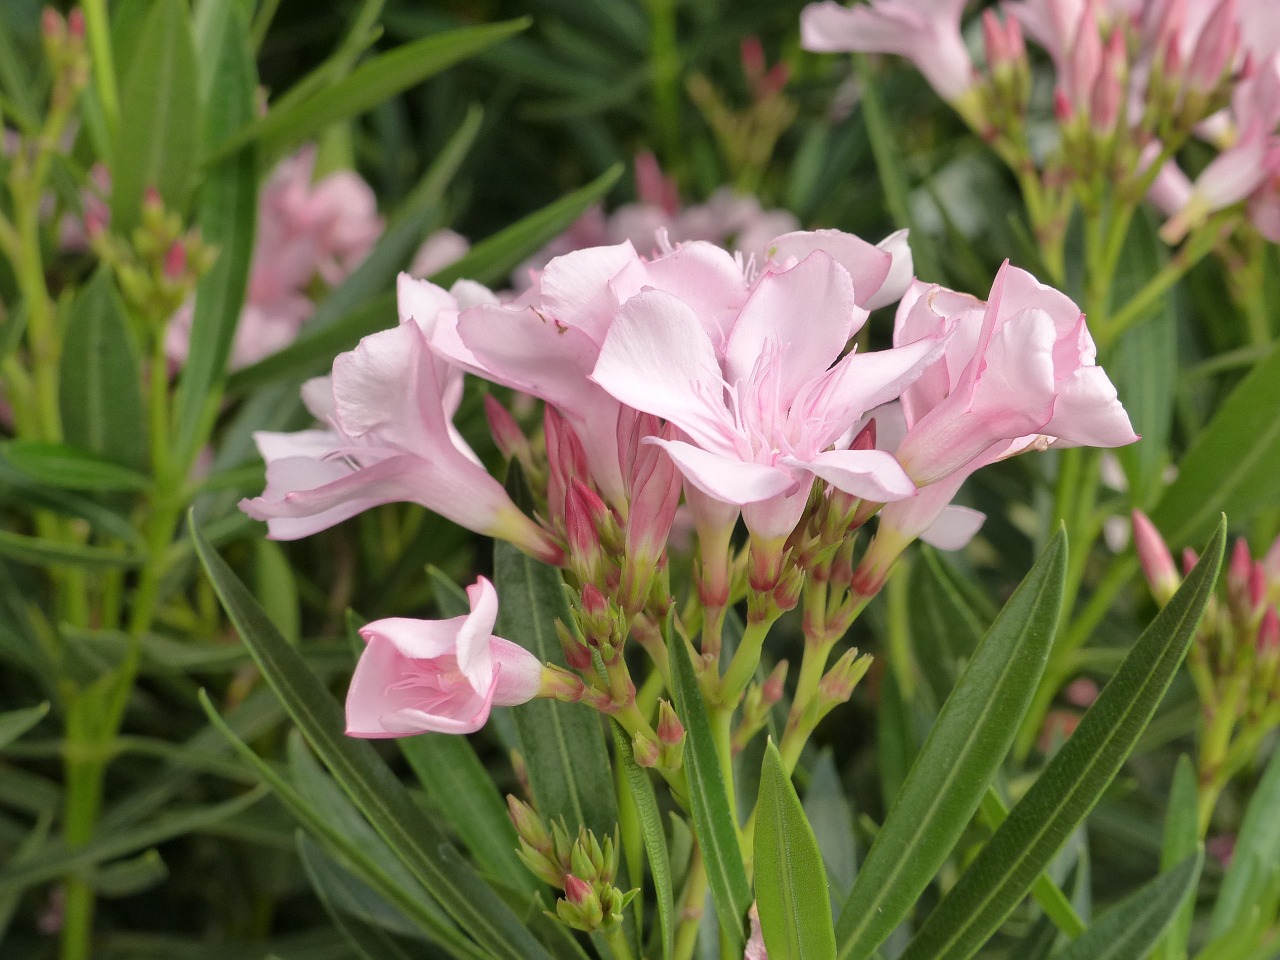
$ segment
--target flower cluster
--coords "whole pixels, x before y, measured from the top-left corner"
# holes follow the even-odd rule
[[[759,729],[760,706],[781,696],[782,675],[753,685],[764,635],[777,616],[806,599],[805,621],[824,662],[806,667],[793,725],[799,738],[852,690],[867,663],[852,650],[823,677],[826,656],[908,543],[921,535],[943,546],[961,547],[982,517],[950,503],[964,479],[985,464],[1051,444],[1115,446],[1137,439],[1095,352],[1082,313],[1068,298],[1006,263],[987,302],[915,280],[904,234],[873,244],[837,230],[776,235],[761,259],[745,261],[706,241],[672,245],[661,235],[655,256],[640,256],[629,242],[577,251],[552,260],[514,301],[462,280],[449,290],[401,275],[398,326],[368,337],[334,362],[332,375],[305,384],[303,397],[322,427],[297,433],[256,435],[267,469],[267,490],[241,506],[283,540],[307,536],[380,503],[416,502],[473,531],[507,540],[543,561],[562,566],[576,601],[572,624],[561,624],[566,657],[582,682],[540,680],[537,667],[487,635],[494,622],[484,583],[472,589],[473,619],[425,626],[417,639],[408,620],[367,627],[368,648],[352,687],[352,730],[365,736],[478,727],[490,706],[540,694],[582,700],[621,718],[645,759],[669,771],[678,768],[681,731],[656,729],[638,712],[622,649],[633,637],[666,674],[664,623],[673,610],[667,570],[668,538],[682,500],[697,535],[697,602],[703,611],[702,665],[718,671],[719,627],[728,605],[747,599],[748,634],[718,682],[720,699],[735,705],[747,694],[743,738]],[[544,402],[541,442],[532,443],[516,418],[491,395],[485,404],[499,449],[519,461],[533,489],[537,510],[525,514],[481,463],[452,424],[467,374]],[[892,346],[878,351],[850,346],[874,309],[899,301]],[[851,533],[879,513],[879,530],[860,560]],[[748,544],[735,550],[732,533],[741,520]]]
[[[1214,212],[1246,201],[1253,224],[1272,240],[1280,236],[1280,139],[1280,29],[1270,0],[1012,0],[1004,5],[1004,19],[992,7],[983,12],[984,68],[974,65],[960,32],[965,0],[880,0],[850,9],[829,0],[807,7],[801,19],[804,45],[814,51],[852,50],[898,54],[911,60],[933,87],[1018,170],[1037,165],[1043,169],[1048,206],[1062,208],[1053,188],[1075,181],[1086,193],[1112,187],[1139,198],[1150,190],[1152,200],[1169,218],[1163,237],[1174,244]],[[1058,147],[1046,156],[1032,155],[1028,123],[1032,99],[1031,70],[1024,35],[1042,48],[1052,64]],[[1175,158],[1193,135],[1221,151],[1192,182],[1181,170]]]

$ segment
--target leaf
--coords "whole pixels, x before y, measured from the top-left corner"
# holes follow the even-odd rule
[[[674,947],[674,936],[677,920],[674,901],[674,885],[668,848],[654,788],[647,772],[635,763],[630,742],[618,724],[613,723],[613,730],[616,762],[621,764],[625,781],[637,812],[650,873],[656,892],[662,960],[671,960]],[[641,878],[637,877],[633,880],[639,885]]]
[[[1178,478],[1169,486],[1150,515],[1155,526],[1166,533],[1168,542],[1174,549],[1205,536],[1219,512],[1227,512],[1233,523],[1242,524],[1260,511],[1280,504],[1280,418],[1271,414],[1280,408],[1280,347],[1276,348],[1229,394],[1210,421],[1195,438],[1179,464]]]
[[[346,808],[331,806],[329,812],[342,811],[342,816],[331,818],[311,797],[307,797],[261,758],[242,741],[218,713],[202,689],[199,696],[201,705],[213,726],[257,772],[297,821],[349,870],[359,877],[388,902],[399,909],[433,939],[448,946],[460,956],[486,960],[450,923],[441,924],[439,913],[417,882],[403,873],[406,868],[397,860],[393,866],[376,858],[377,849],[361,845],[362,830],[348,830],[352,825],[345,812]],[[380,838],[379,845],[386,849]]]
[[[420,947],[412,953],[396,941],[384,924],[372,924],[361,918],[378,909],[376,896],[337,864],[303,833],[297,835],[298,852],[305,872],[330,917],[348,942],[364,960],[413,960]]]
[[[189,464],[204,441],[219,404],[225,369],[244,302],[253,254],[257,209],[258,169],[254,150],[245,150],[211,168],[206,174],[198,206],[198,223],[203,242],[218,248],[217,260],[197,284],[188,355],[176,391],[171,439],[176,446],[176,462],[181,466]],[[204,139],[207,144],[220,144],[253,120],[258,79],[242,15],[234,9],[226,19],[217,60],[216,96],[210,101],[204,120]]]
[[[938,703],[942,702],[953,688],[964,665],[972,655],[991,620],[983,618],[964,594],[964,584],[934,548],[924,547],[910,568],[910,590],[909,623],[915,658]]]
[[[111,898],[127,897],[141,893],[162,883],[169,875],[168,867],[157,851],[152,847],[136,857],[103,865],[94,870],[86,880],[100,896]]]
[[[24,440],[11,440],[0,443],[0,456],[11,466],[33,480],[50,486],[82,491],[120,491],[141,492],[151,489],[151,479],[145,475],[97,455],[64,444]]]
[[[1136,643],[1073,733],[917,933],[901,960],[967,960],[982,946],[1014,908],[1069,835],[1087,816],[1136,744],[1164,694],[1193,637],[1212,592],[1221,563],[1226,533],[1224,517],[1194,570]]]
[[[314,751],[376,831],[465,933],[470,934],[492,957],[513,960],[548,960],[548,954],[495,892],[454,851],[450,843],[423,812],[368,742],[343,736],[343,710],[293,647],[286,642],[243,584],[213,550],[195,524],[189,521],[196,552],[229,616],[250,649],[257,664]]]
[[[1065,534],[1059,530],[995,620],[938,715],[864,861],[837,923],[836,933],[842,959],[865,960],[903,920],[954,847],[977,808],[990,781],[1006,755],[1043,672],[1058,619],[1065,576],[1067,549]]]
[[[802,806],[775,746],[769,739],[762,768],[754,846],[756,870],[756,894],[762,932],[769,957],[778,960],[835,960],[836,948],[829,893],[821,853]]]
[[[261,800],[265,792],[256,790],[223,803],[184,810],[172,810],[143,825],[112,832],[100,832],[89,843],[70,848],[57,841],[42,848],[39,856],[22,863],[11,862],[0,870],[0,894],[5,894],[95,867],[99,864],[125,856],[177,837],[202,830],[238,814]]]
[[[1175,916],[1197,882],[1204,854],[1198,851],[1174,868],[1162,874],[1099,916],[1082,935],[1054,956],[1052,960],[1139,960],[1147,955],[1162,934],[1174,920]]]
[[[619,179],[624,168],[622,164],[615,164],[590,183],[478,243],[461,259],[431,277],[432,282],[448,288],[457,279],[466,278],[488,284],[503,280],[518,264],[562,232],[589,207],[604,196]]]
[[[528,17],[499,23],[464,28],[430,36],[380,55],[364,63],[339,82],[320,90],[300,102],[270,112],[220,148],[212,158],[217,160],[257,140],[269,156],[283,155],[333,124],[361,114],[480,51],[525,30],[530,24]]]
[[[611,836],[618,821],[612,774],[599,716],[590,706],[538,698],[512,711],[537,808],[547,821],[564,816],[572,835],[577,825],[584,825],[599,837]],[[495,633],[526,648],[541,661],[565,666],[563,652],[554,626],[557,619],[569,624],[571,615],[565,600],[560,572],[527,556],[509,543],[497,541],[494,550],[494,577],[499,599],[499,613]]]
[[[48,565],[92,569],[125,569],[141,565],[146,558],[141,553],[110,548],[95,547],[23,535],[0,530],[0,554],[33,566],[43,566]]]
[[[70,310],[60,363],[60,408],[65,442],[136,471],[145,469],[148,463],[145,410],[141,390],[143,379],[136,344],[106,267],[99,269],[80,292]]]
[[[8,746],[26,733],[48,714],[49,708],[48,702],[32,707],[0,713],[0,750]]]
[[[1167,810],[1160,864],[1162,870],[1170,870],[1181,861],[1197,852],[1200,845],[1198,821],[1198,797],[1196,771],[1191,758],[1184,754],[1179,757],[1174,773]],[[1195,896],[1186,899],[1152,955],[1152,960],[1185,960],[1191,927],[1194,918]]]
[[[752,899],[738,842],[738,827],[731,808],[706,708],[685,641],[667,621],[667,644],[671,667],[674,705],[687,733],[684,758],[696,836],[704,859],[710,887],[727,950],[739,955],[744,949],[743,923]]]
[[[201,119],[196,58],[186,5],[182,0],[155,0],[142,26],[134,56],[127,61],[130,65],[122,87],[120,129],[113,149],[111,215],[113,231],[125,237],[139,221],[144,194],[148,186],[157,188],[168,209],[180,211],[184,208],[200,143]]]
[[[1246,920],[1248,912],[1262,903],[1267,893],[1280,883],[1280,751],[1273,751],[1264,773],[1246,809],[1230,864],[1224,877],[1211,918],[1208,939],[1215,940]]]
[[[820,753],[816,762],[810,767],[810,781],[804,799],[804,812],[818,840],[833,900],[842,902],[851,888],[857,873],[857,845],[853,827],[853,812],[850,801],[846,794],[830,748],[826,748]]]

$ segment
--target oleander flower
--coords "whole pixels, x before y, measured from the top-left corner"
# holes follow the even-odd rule
[[[267,485],[263,495],[239,504],[248,515],[267,522],[273,539],[296,539],[318,532],[369,508],[389,502],[415,502],[470,530],[511,541],[535,556],[555,562],[560,551],[548,534],[522,513],[458,434],[451,421],[461,398],[461,371],[434,356],[419,325],[406,322],[363,339],[356,349],[336,358],[332,376],[307,382],[302,393],[309,409],[327,428],[291,433],[258,432],[254,437],[267,466]]]
[[[492,707],[524,704],[538,695],[542,685],[543,665],[519,644],[493,635],[499,600],[491,582],[481,576],[467,591],[471,609],[466,615],[444,620],[392,618],[371,622],[359,631],[366,643],[351,680],[346,703],[347,735],[356,737],[379,738],[407,736],[427,732],[462,734],[478,731],[487,721]]]
[[[818,52],[852,51],[895,54],[910,60],[939,95],[952,103],[963,99],[974,85],[974,69],[959,28],[966,0],[875,0],[867,5],[844,6],[831,0],[805,6],[801,16],[801,39],[805,49]]]
[[[1042,445],[1116,447],[1138,439],[1105,371],[1096,364],[1096,349],[1081,311],[1069,298],[1006,262],[997,275],[988,302],[917,282],[902,299],[897,315],[894,343],[910,343],[943,330],[954,331],[941,360],[904,391],[901,399],[909,428],[897,452],[904,469],[919,487],[938,482],[980,458],[1003,458]]]

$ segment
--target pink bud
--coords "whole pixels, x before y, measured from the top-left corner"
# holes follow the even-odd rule
[[[785,682],[789,664],[785,659],[778,662],[770,673],[761,687],[762,701],[767,707],[779,702],[784,694]]]
[[[1226,581],[1229,595],[1234,598],[1247,598],[1249,590],[1249,581],[1253,564],[1249,546],[1245,538],[1238,538],[1235,543],[1228,566]]]
[[[1102,42],[1093,4],[1088,2],[1076,32],[1075,40],[1070,50],[1059,89],[1063,90],[1073,108],[1088,108],[1092,92],[1102,64],[1103,52]]]
[[[1271,651],[1280,648],[1280,618],[1274,605],[1269,605],[1266,609],[1259,627],[1257,638],[1257,649],[1261,652]]]
[[[740,53],[743,72],[753,87],[757,85],[764,74],[766,68],[764,51],[759,37],[752,35],[743,38],[740,45]]]
[[[1007,17],[1006,22],[1006,46],[1013,61],[1020,62],[1026,58],[1025,40],[1020,20],[1016,17]]]
[[[674,180],[665,176],[656,158],[651,152],[644,151],[636,155],[634,162],[637,197],[640,202],[661,208],[668,214],[673,216],[679,212],[680,206],[678,187]]]
[[[988,67],[992,69],[1007,64],[1010,58],[1010,51],[1008,47],[1007,37],[998,17],[993,8],[986,8],[982,15],[982,30]]]
[[[1260,561],[1251,565],[1249,584],[1249,598],[1251,607],[1256,610],[1262,606],[1266,599],[1268,587],[1265,568]]]
[[[1132,516],[1135,548],[1144,572],[1153,593],[1161,604],[1167,603],[1176,591],[1180,581],[1173,559],[1165,542],[1148,517],[1142,511],[1134,510]]]
[[[1269,549],[1262,562],[1265,571],[1269,582],[1273,582],[1280,581],[1280,536],[1278,536]]]
[[[673,745],[681,742],[685,735],[685,729],[675,712],[671,704],[665,700],[659,700],[659,714],[656,732],[662,742],[669,745]]]
[[[1182,558],[1182,564],[1184,576],[1189,575],[1198,562],[1198,557],[1194,549],[1187,547],[1183,549]]]
[[[1112,131],[1116,124],[1125,92],[1127,47],[1123,30],[1114,29],[1107,45],[1094,87],[1092,98],[1091,122],[1095,130],[1104,134]]]
[[[487,422],[491,433],[499,450],[507,460],[517,458],[527,445],[527,441],[518,423],[510,412],[491,394],[485,394],[484,399],[484,408]]]
[[[592,896],[592,888],[590,884],[572,874],[567,874],[565,878],[565,889],[566,899],[575,906],[582,906]]]
[[[51,7],[45,7],[41,14],[41,29],[43,37],[50,41],[60,41],[65,35],[65,22],[59,13]]]
[[[1226,69],[1234,63],[1240,40],[1240,32],[1236,0],[1221,0],[1209,17],[1199,35],[1187,67],[1187,82],[1194,89],[1205,92],[1212,91],[1220,81]]]
[[[164,203],[161,195],[156,186],[152,185],[148,185],[144,191],[143,205],[145,210],[158,212],[163,210]]]
[[[779,62],[769,69],[760,85],[760,94],[762,98],[781,93],[785,89],[790,77],[790,69],[787,63]]]
[[[1074,113],[1072,106],[1069,99],[1061,88],[1056,88],[1054,94],[1054,110],[1055,118],[1059,124],[1066,124],[1070,121]]]
[[[1092,705],[1099,695],[1099,689],[1097,683],[1088,677],[1081,677],[1071,682],[1064,691],[1065,699],[1074,706],[1086,708]]]
[[[68,32],[71,37],[78,40],[83,38],[85,34],[85,20],[83,11],[78,7],[72,9],[68,15],[67,20]]]
[[[549,473],[548,480],[548,509],[554,521],[563,519],[562,510],[571,481],[577,477],[586,477],[588,473],[585,452],[574,431],[554,407],[548,403],[544,409],[544,432]]]
[[[875,449],[877,440],[877,421],[872,417],[854,438],[850,446],[850,450],[861,451]]]
[[[592,581],[597,578],[604,553],[600,532],[608,514],[608,509],[600,496],[575,477],[571,482],[565,501],[565,526],[569,550],[569,561],[582,580]]]
[[[632,746],[633,757],[637,765],[643,768],[652,768],[657,766],[660,760],[660,747],[646,736],[638,733],[633,737]]]
[[[182,241],[178,240],[171,245],[165,255],[163,267],[165,278],[175,282],[181,279],[186,269],[187,260],[185,246]]]

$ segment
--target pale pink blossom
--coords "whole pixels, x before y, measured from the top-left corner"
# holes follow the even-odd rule
[[[1003,457],[1051,442],[1061,446],[1119,447],[1138,439],[1106,373],[1096,363],[1096,348],[1080,310],[1068,297],[1006,263],[997,274],[988,303],[917,282],[901,300],[895,328],[895,343],[908,343],[949,328],[954,331],[942,359],[901,395],[909,431],[898,449],[898,457],[913,480],[922,487],[949,476],[979,458]]]
[[[974,85],[974,70],[959,28],[966,0],[874,0],[869,4],[846,7],[832,0],[808,5],[801,13],[801,39],[805,49],[820,52],[852,51],[895,54],[910,60],[944,99],[953,102],[963,99]]]
[[[622,403],[663,418],[681,430],[687,440],[651,440],[664,447],[686,479],[710,498],[741,506],[751,532],[769,542],[788,535],[798,519],[816,476],[855,496],[882,502],[910,495],[914,490],[891,455],[882,451],[830,449],[867,410],[896,396],[941,351],[942,337],[931,337],[895,350],[839,356],[867,315],[857,303],[853,276],[875,265],[880,277],[863,289],[877,290],[887,273],[889,257],[866,258],[876,248],[845,235],[794,234],[774,240],[775,257],[735,316],[724,323],[674,293],[646,288],[624,302],[606,337],[591,378]]]
[[[346,702],[347,734],[354,737],[379,738],[408,736],[426,732],[461,734],[477,731],[486,723],[492,707],[524,704],[539,694],[544,669],[536,657],[514,642],[492,635],[498,609],[498,597],[492,584],[482,576],[467,590],[471,612],[448,620],[386,619],[371,622],[359,631],[367,643],[352,677]]]
[[[434,232],[427,237],[416,252],[408,272],[416,278],[427,278],[460,260],[470,250],[470,243],[464,236],[450,229],[441,229]]]
[[[402,322],[399,326],[364,338],[356,349],[335,359],[332,377],[308,381],[302,393],[309,409],[325,427],[296,433],[259,432],[254,436],[267,467],[267,486],[262,496],[241,502],[241,508],[253,518],[267,521],[273,539],[295,539],[315,533],[376,505],[392,502],[415,502],[470,530],[511,541],[534,555],[554,562],[560,553],[547,534],[518,509],[457,432],[450,421],[461,399],[461,372],[433,355],[422,329],[415,322]]]
[[[768,960],[768,955],[763,936],[757,905],[753,902],[748,914],[750,926],[750,936],[745,948],[743,960]]]
[[[371,188],[352,171],[338,171],[313,182],[315,147],[306,147],[281,163],[264,185],[259,199],[257,235],[243,313],[238,324],[229,364],[233,371],[258,361],[290,344],[314,312],[310,289],[317,278],[330,288],[342,282],[368,254],[384,229]],[[189,351],[193,306],[189,302],[171,319],[166,334],[166,351],[172,363],[181,364]]]

